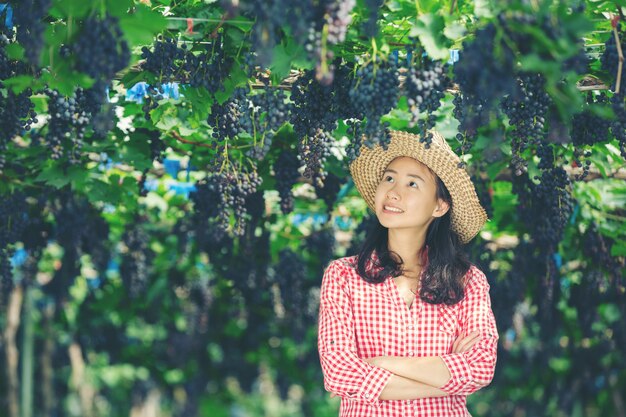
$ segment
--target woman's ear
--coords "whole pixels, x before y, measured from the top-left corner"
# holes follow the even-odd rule
[[[441,217],[447,213],[450,207],[449,203],[442,199],[438,199],[437,202],[437,206],[436,206],[434,211],[433,212],[433,217]]]

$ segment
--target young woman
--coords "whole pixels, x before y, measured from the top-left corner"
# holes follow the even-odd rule
[[[358,255],[334,260],[326,268],[322,282],[319,317],[318,347],[326,391],[341,397],[340,416],[385,416],[458,417],[470,415],[466,407],[466,396],[489,384],[495,370],[498,335],[489,295],[489,285],[483,272],[465,258],[461,247],[478,233],[487,219],[468,174],[459,166],[460,160],[439,133],[433,131],[432,143],[427,146],[417,135],[392,130],[392,139],[387,149],[362,147],[360,156],[350,165],[351,174],[360,193],[377,217],[379,223],[369,233]]]

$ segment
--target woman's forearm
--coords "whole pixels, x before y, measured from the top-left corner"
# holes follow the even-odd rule
[[[379,398],[381,400],[409,400],[433,397],[438,397],[447,396],[447,393],[432,386],[411,379],[396,375],[392,375],[382,392]]]
[[[366,360],[374,365],[388,370],[394,374],[409,379],[437,388],[446,384],[449,380],[451,375],[443,361],[439,356],[423,357],[408,357],[383,356]]]

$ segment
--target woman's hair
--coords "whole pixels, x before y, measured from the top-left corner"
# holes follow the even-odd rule
[[[430,170],[436,182],[436,198],[444,200],[450,205],[450,209],[442,216],[434,219],[428,227],[425,244],[427,252],[422,254],[422,259],[428,258],[427,268],[423,275],[419,295],[423,301],[433,304],[441,304],[454,305],[464,298],[464,288],[463,279],[471,265],[462,249],[462,244],[458,236],[451,228],[450,215],[452,207],[452,201],[448,189],[438,176]],[[403,273],[403,262],[398,254],[388,251],[388,229],[375,220],[370,228],[364,241],[360,247],[358,254],[357,272],[367,283],[383,283],[388,276],[397,277]],[[366,271],[366,264],[375,249],[378,256],[378,262],[372,270]]]

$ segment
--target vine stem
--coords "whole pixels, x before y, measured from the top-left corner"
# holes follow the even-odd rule
[[[191,141],[187,139],[182,138],[176,131],[174,131],[170,132],[170,134],[173,138],[180,142],[193,145],[195,146],[211,148],[214,147],[210,144],[209,144],[198,142]]]
[[[236,20],[214,19],[203,18],[181,17],[167,17],[166,20],[177,21],[186,21],[190,19],[194,22],[199,22],[216,23],[221,24],[219,23],[244,24],[248,24],[251,26],[255,23],[251,21]]]
[[[449,12],[449,13],[451,16],[454,12],[455,7],[456,9],[457,0],[452,0]]]
[[[613,18],[612,21],[613,33],[615,38],[617,51],[618,51],[618,60],[619,58],[618,66],[616,86],[615,90],[615,94],[619,94],[621,83],[621,77],[623,66],[624,57],[622,52],[619,35],[617,29],[617,20],[620,18]]]

